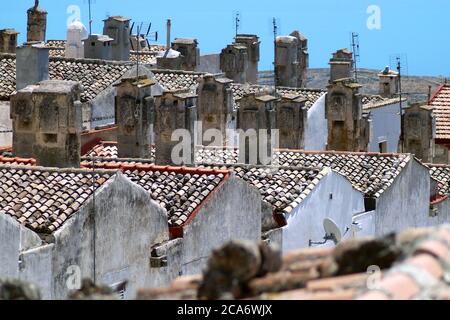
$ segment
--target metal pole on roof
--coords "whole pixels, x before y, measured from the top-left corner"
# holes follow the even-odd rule
[[[276,61],[277,51],[277,45],[276,38],[277,40],[278,27],[277,22],[275,17],[274,17],[272,22],[273,24],[273,28],[274,46],[274,58],[273,62],[274,66],[274,96],[276,96],[277,90],[278,75],[277,74],[277,65]]]
[[[404,152],[404,129],[403,118],[402,95],[402,88],[401,84],[402,80],[401,69],[401,61],[400,57],[397,57],[397,66],[399,82],[399,96],[400,100],[399,105],[400,112],[401,128],[400,142],[401,144],[400,146],[401,150],[399,151]]]
[[[89,12],[89,34],[92,35],[92,24],[93,20],[92,22],[91,7],[91,0],[88,0]]]

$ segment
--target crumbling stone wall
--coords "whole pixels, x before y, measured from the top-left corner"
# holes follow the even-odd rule
[[[144,76],[137,78],[123,78],[117,86],[116,109],[116,122],[118,127],[117,134],[118,149],[119,157],[126,158],[150,158],[150,145],[151,147],[150,134],[152,129],[153,117],[153,99],[151,96],[151,86],[156,83]]]
[[[197,96],[193,94],[170,91],[165,91],[161,96],[155,96],[155,123],[156,163],[162,165],[192,165],[194,162],[194,125],[197,118]],[[180,143],[181,140],[172,141],[172,134],[179,129],[184,130],[185,136],[189,141],[184,141],[186,146],[190,146],[190,150],[175,150],[176,155],[182,157],[182,163],[175,163],[172,154],[173,148]],[[178,133],[182,133],[180,130]]]
[[[47,17],[47,13],[44,9],[39,6],[39,0],[35,0],[35,5],[27,11],[28,20],[27,25],[27,42],[44,42],[46,38]]]
[[[367,118],[363,118],[361,97],[359,94],[360,85],[348,79],[343,79],[332,82],[327,88],[328,90],[326,100],[326,116],[328,124],[328,140],[327,149],[339,151],[366,151],[369,140],[369,131]]]
[[[13,122],[13,151],[14,155],[27,158],[36,158],[38,165],[53,167],[80,167],[80,136],[82,129],[82,120],[80,96],[82,89],[78,82],[49,80],[34,86],[29,86],[15,94],[11,99],[11,118]]]
[[[197,90],[198,98],[198,116],[202,126],[202,137],[207,130],[214,129],[219,131],[225,139],[228,120],[233,115],[233,97],[230,85],[233,81],[225,78],[216,78],[212,75],[206,75],[200,78]],[[203,144],[208,144],[211,142],[205,140]],[[220,146],[227,141],[221,141]]]

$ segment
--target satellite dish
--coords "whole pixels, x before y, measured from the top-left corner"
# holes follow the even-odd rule
[[[340,242],[342,238],[342,234],[339,228],[335,222],[331,219],[329,218],[325,218],[323,222],[323,226],[326,234],[324,239],[333,240],[335,244],[339,243]]]

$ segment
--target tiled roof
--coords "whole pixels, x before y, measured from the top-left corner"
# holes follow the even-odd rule
[[[15,91],[16,87],[16,82],[15,69],[16,71],[15,55],[9,54],[0,54],[0,100],[9,100],[10,95]]]
[[[290,252],[282,258],[278,251],[266,247],[245,242],[232,242],[213,252],[203,275],[179,277],[168,288],[142,289],[138,291],[138,299],[147,300],[168,299],[172,300],[185,299],[241,299],[264,300],[421,300],[450,299],[450,286],[446,278],[450,270],[450,226],[444,226],[439,228],[411,230],[397,235],[391,235],[376,239],[347,240],[334,248],[313,248]]]
[[[308,196],[323,177],[327,175],[328,170],[324,170],[311,168],[291,168],[287,167],[283,168],[239,165],[214,165],[207,167],[232,171],[237,177],[242,179],[259,190],[264,201],[270,204],[274,209],[275,213],[289,214],[295,208]]]
[[[285,94],[292,94],[297,95],[306,100],[305,106],[309,108],[327,91],[319,89],[305,89],[295,88],[281,87],[277,87],[277,91],[280,95]],[[248,94],[255,93],[270,93],[274,90],[271,87],[258,85],[240,84],[234,83],[231,85],[233,96],[236,101],[236,105],[240,104],[238,101],[244,96]]]
[[[411,159],[410,154],[390,154],[350,152],[325,151],[321,152],[294,150],[281,150],[274,155],[281,166],[300,167],[328,167],[348,178],[356,189],[364,193],[368,196],[379,197],[392,183]],[[198,163],[207,163],[211,164],[218,163],[236,163],[239,157],[238,150],[229,148],[203,148],[197,151],[196,159]]]
[[[50,57],[64,57],[66,52],[66,46],[67,40],[48,40],[45,44],[46,48],[50,48]],[[142,55],[144,55],[144,63],[155,64],[156,62],[156,54],[166,49],[165,45],[153,44],[148,48],[145,48],[145,50],[141,50]],[[130,61],[136,61],[136,51],[132,50],[130,52]],[[154,62],[150,57],[155,57]]]
[[[383,192],[389,188],[399,174],[412,158],[409,154],[390,154],[355,152],[323,151],[281,150],[275,153],[275,158],[278,164],[283,167],[321,168],[328,167],[346,177],[352,184],[355,189],[365,194],[366,196],[378,198]],[[238,149],[233,148],[197,147],[196,154],[196,163],[204,165],[214,165],[221,164],[232,165],[238,163],[239,155]],[[100,144],[93,148],[90,154],[105,158],[101,160],[108,164],[117,157],[117,145],[108,141],[105,145]],[[152,147],[152,157],[146,161],[150,162],[154,160],[155,151]],[[129,159],[131,160],[138,161],[137,159]],[[89,158],[85,158],[88,163]],[[119,162],[124,160],[120,158]]]
[[[36,160],[31,158],[28,158],[10,157],[2,155],[0,155],[0,165],[4,165],[21,166],[35,166],[36,164]]]
[[[439,193],[439,194],[443,196],[448,195],[450,194],[450,165],[449,165],[448,165],[427,164],[427,165],[430,169],[430,173],[431,177],[438,181]]]
[[[163,70],[161,69],[154,69],[156,70],[151,70],[155,76],[155,78],[161,86],[168,90],[184,90],[191,91],[195,89],[198,84],[198,80],[204,73],[193,72],[189,71]]]
[[[65,80],[80,81],[84,88],[84,92],[81,95],[82,102],[90,101],[107,88],[123,76],[132,66],[129,64],[97,60],[83,59],[72,59],[52,57],[49,63],[49,74],[50,80]],[[0,54],[0,100],[9,100],[9,98],[15,91],[16,66],[15,55]]]
[[[71,217],[78,211],[94,192],[115,174],[113,171],[100,171],[69,169],[56,169],[35,167],[0,165],[0,214],[6,214],[14,218],[20,223],[38,233],[49,234],[57,230]],[[95,180],[95,185],[93,185],[93,175]]]
[[[383,107],[388,105],[397,104],[400,102],[400,98],[386,98],[386,99],[369,102],[363,105],[363,109],[366,110],[374,109]],[[407,100],[406,98],[402,98],[402,102],[407,102]]]
[[[143,51],[139,52],[139,62],[145,64],[156,65],[157,61],[156,58],[156,54],[152,52],[148,51]],[[130,61],[134,62],[138,62],[137,61],[138,54],[137,51],[131,51],[130,54]]]
[[[45,45],[46,47],[51,48],[57,48],[64,49],[66,45],[67,42],[64,40],[48,40]]]
[[[433,112],[435,116],[436,120],[436,139],[450,139],[450,85],[446,84],[441,86],[430,100],[429,105],[433,107]]]
[[[123,77],[126,72],[131,69],[131,65],[127,64],[97,60],[81,59],[51,58],[49,66],[49,75],[51,80],[65,80],[80,81],[84,88],[84,91],[81,95],[81,101],[84,102],[91,100],[122,77]]]
[[[113,169],[120,169],[125,176],[148,191],[152,199],[168,212],[169,227],[179,227],[189,223],[202,204],[220,185],[229,175],[228,170],[218,170],[194,168],[159,166],[148,164],[124,162],[116,161],[118,162],[100,163],[95,163],[96,168]],[[84,166],[92,166],[85,162]]]

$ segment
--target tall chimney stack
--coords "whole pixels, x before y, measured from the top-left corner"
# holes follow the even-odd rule
[[[46,37],[47,17],[47,13],[44,9],[39,6],[39,0],[35,0],[35,5],[27,11],[28,20],[27,21],[27,42],[45,42]]]
[[[147,76],[141,76],[138,78],[134,77],[130,78],[123,78],[119,84],[117,84],[116,112],[118,131],[117,136],[119,157],[124,158],[149,158],[151,144],[150,140],[151,126],[153,122],[152,116],[154,104],[151,94],[151,86],[155,84],[155,81],[147,78]]]
[[[167,30],[166,34],[167,32],[166,46],[166,50],[170,50],[171,48],[171,19],[167,19]]]
[[[352,53],[347,49],[340,49],[334,53],[329,63],[330,67],[330,83],[332,83],[336,80],[345,79],[351,78],[351,73],[353,65],[353,60]]]
[[[14,29],[2,29],[4,30],[0,30],[0,53],[9,53],[13,54],[16,53],[17,42],[17,38],[19,33]]]
[[[71,81],[49,80],[35,85],[31,85],[17,92],[11,99],[11,117],[13,124],[13,152],[15,156],[27,158],[32,157],[36,159],[38,165],[50,167],[80,167],[82,119],[80,96],[83,89],[78,82]]]
[[[20,90],[30,85],[36,84],[39,82],[49,79],[49,49],[42,43],[31,42],[33,43],[26,43],[16,49],[16,89]]]
[[[155,96],[155,116],[156,164],[161,165],[193,165],[195,152],[194,147],[194,128],[197,117],[197,96],[193,94],[173,91],[165,91],[161,96]],[[174,149],[175,146],[181,146],[179,141],[173,141],[172,136],[177,130],[180,134],[184,133],[182,137],[184,148],[177,150]],[[178,135],[176,138],[180,138]]]

